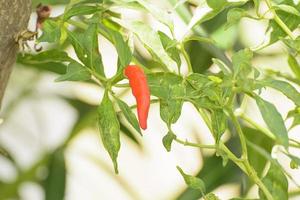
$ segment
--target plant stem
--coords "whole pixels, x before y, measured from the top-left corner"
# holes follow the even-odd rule
[[[246,143],[246,139],[243,133],[240,125],[237,119],[237,118],[232,111],[233,110],[228,110],[229,114],[237,130],[238,134],[240,138],[242,149],[242,157],[241,159],[237,157],[227,148],[225,144],[220,141],[219,145],[215,147],[218,151],[218,148],[226,154],[230,160],[236,164],[244,173],[248,175],[263,192],[267,198],[269,200],[273,200],[272,196],[266,187],[257,175],[256,171],[253,168],[250,164],[248,160],[247,147]],[[200,109],[198,109],[198,111],[202,117],[210,131],[212,132],[212,129],[210,121],[208,117],[204,111]],[[197,144],[193,144],[192,146],[194,147],[198,146]],[[185,145],[190,146],[192,145],[187,144]]]
[[[220,142],[219,147],[222,151],[226,153],[229,159],[231,160],[239,167],[245,172],[244,166],[242,164],[243,160],[239,158],[235,155],[228,149],[224,143]]]
[[[195,143],[188,142],[187,140],[184,141],[180,139],[177,138],[175,139],[174,140],[179,143],[185,145],[183,146],[188,146],[201,148],[212,149],[216,149],[216,146],[214,145],[207,145]]]
[[[263,133],[268,137],[273,140],[276,140],[275,136],[267,129],[261,126],[254,121],[250,118],[243,114],[242,113],[239,117],[243,119],[243,120],[247,122],[254,127]]]
[[[290,198],[295,197],[300,195],[300,190],[297,190],[289,192],[289,196]]]
[[[208,145],[198,144],[180,140],[179,139],[175,139],[177,142],[186,146],[196,147],[203,148],[213,148],[217,150],[218,148],[226,154],[230,160],[234,162],[238,167],[252,179],[263,192],[268,200],[273,200],[272,196],[266,187],[257,175],[256,171],[253,168],[248,161],[246,139],[243,133],[240,125],[236,117],[233,113],[233,111],[229,112],[235,126],[239,135],[241,142],[242,150],[243,154],[241,159],[237,157],[227,148],[225,144],[220,141],[220,142],[219,146],[213,145]],[[212,130],[209,120],[207,116],[203,111],[199,109],[199,112],[209,129]]]
[[[274,19],[276,23],[280,26],[291,39],[294,40],[296,39],[292,32],[288,27],[280,18],[277,14],[275,10],[272,7],[272,5],[271,0],[265,0],[266,3],[269,9],[272,13],[274,15]]]
[[[258,186],[263,192],[268,200],[273,200],[273,198],[271,194],[261,180],[257,175],[256,171],[254,169],[250,164],[248,160],[248,156],[247,149],[246,139],[244,135],[240,125],[237,118],[232,111],[231,109],[229,112],[229,114],[230,116],[236,129],[240,139],[242,150],[242,157],[244,168],[245,166],[246,173]]]
[[[198,112],[201,116],[207,126],[211,133],[213,133],[212,125],[211,125],[209,117],[205,111],[204,109],[198,109]]]
[[[267,198],[269,200],[273,200],[273,198],[271,194],[261,180],[257,175],[256,171],[252,167],[247,159],[240,159],[235,156],[223,143],[220,143],[219,147],[218,147],[215,145],[206,145],[188,142],[187,140],[185,141],[176,138],[175,141],[186,146],[201,148],[211,149],[215,149],[220,148],[220,150],[221,150],[227,154],[228,158],[232,161],[253,180],[263,192]]]
[[[88,25],[82,22],[73,20],[71,19],[70,19],[66,22],[68,23],[79,28],[83,29],[87,29],[88,27]]]
[[[182,53],[187,63],[189,75],[191,73],[193,73],[193,70],[191,62],[189,56],[186,51],[183,43],[182,45],[181,43],[180,48]]]
[[[286,25],[279,17],[278,15],[275,15],[274,19],[277,23],[287,34],[292,40],[295,40],[296,39],[292,32]],[[274,13],[276,12],[274,11],[273,11]]]
[[[203,45],[202,47],[212,54],[212,55],[221,60],[229,67],[232,68],[232,64],[231,62],[222,50],[221,50],[215,46],[210,44],[205,44],[207,45]],[[177,6],[176,11],[181,18],[185,23],[189,23],[190,19],[191,21],[192,16],[188,9],[183,5],[178,5],[178,8]],[[192,29],[194,33],[200,36],[206,36],[208,35],[206,31],[200,27],[198,26],[197,26]],[[178,1],[176,0],[168,0],[171,5],[174,6],[176,5]]]
[[[260,131],[268,137],[274,141],[276,141],[276,139],[274,135],[267,129],[261,126],[254,121],[250,118],[246,116],[243,114],[242,114],[238,116],[240,117],[240,118],[247,122],[255,128]],[[289,139],[290,141],[289,146],[291,147],[300,148],[300,144],[298,143],[297,143],[291,139]],[[297,144],[295,144],[291,143],[293,142]]]
[[[266,72],[271,75],[274,75],[288,80],[289,81],[290,81],[298,85],[300,85],[300,80],[296,78],[294,78],[289,75],[281,73],[281,72],[268,69]]]
[[[106,82],[109,80],[104,77],[100,75],[91,69],[87,67],[86,69],[98,80],[101,82],[104,81],[102,82]]]
[[[244,172],[245,170],[245,169],[242,163],[243,161],[235,156],[224,144],[220,142],[220,144],[219,146],[213,145],[207,145],[195,143],[189,142],[186,140],[184,141],[180,139],[176,138],[175,141],[185,146],[201,148],[211,149],[215,149],[217,150],[218,148],[227,154],[228,158],[238,165]]]
[[[273,200],[273,198],[271,194],[258,176],[256,172],[250,164],[248,160],[242,160],[238,158],[222,143],[221,142],[219,148],[225,152],[230,160],[231,160],[243,171],[254,181],[263,192],[268,200]],[[177,142],[186,146],[196,147],[201,148],[214,149],[218,148],[217,146],[213,145],[206,145],[188,142],[189,141],[184,141],[177,139],[174,140],[177,141]]]
[[[115,87],[122,88],[126,88],[130,87],[129,84],[125,83],[126,84],[118,84],[112,85]]]
[[[87,29],[88,27],[89,26],[84,23],[77,21],[69,19],[67,23],[68,23],[79,28],[83,29]],[[92,70],[88,68],[87,68],[90,73],[94,76],[100,81],[106,82],[109,80],[104,77],[100,75]]]
[[[73,20],[71,19],[70,19],[66,22],[69,23],[71,25],[75,26],[81,29],[85,29],[84,30],[88,28],[88,25],[82,22]],[[139,61],[138,59],[133,56],[132,59],[133,63],[134,62],[143,68],[143,69],[146,73],[151,72],[149,69],[140,62]],[[107,40],[110,40],[110,38],[106,37],[108,36],[101,34],[104,33],[98,30],[98,33],[103,35]],[[169,71],[169,69],[163,65],[162,66],[163,70],[165,71]],[[113,42],[112,40],[111,42]]]
[[[238,135],[240,139],[242,151],[242,159],[243,159],[247,160],[248,158],[247,147],[246,143],[246,139],[244,135],[240,125],[237,118],[232,111],[231,109],[229,112],[228,110],[231,119],[232,119],[234,125],[237,131]]]
[[[248,160],[245,160],[244,163],[244,165],[248,173],[247,173],[250,178],[255,182],[262,191],[263,192],[267,199],[268,200],[273,200],[272,194],[269,191],[259,177],[258,177],[256,172],[250,164]]]
[[[298,140],[290,139],[290,141],[295,143],[298,147],[300,146],[300,142],[296,141]]]

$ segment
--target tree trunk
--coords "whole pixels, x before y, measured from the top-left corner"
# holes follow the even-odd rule
[[[18,50],[18,46],[13,38],[21,31],[26,30],[31,12],[31,0],[0,0],[0,107],[5,89],[13,66],[15,62]]]

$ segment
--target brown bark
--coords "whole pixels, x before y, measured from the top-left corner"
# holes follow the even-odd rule
[[[18,46],[15,42],[14,37],[21,31],[26,30],[31,11],[31,0],[0,0],[0,107],[5,89],[13,66],[15,62],[18,50]]]

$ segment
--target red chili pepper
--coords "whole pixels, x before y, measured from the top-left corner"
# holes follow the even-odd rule
[[[132,90],[132,92],[136,99],[137,105],[137,110],[140,127],[145,130],[147,127],[147,122],[148,114],[150,106],[150,93],[149,88],[147,83],[147,79],[142,68],[136,65],[128,65],[125,69],[125,76],[129,79],[129,83]]]

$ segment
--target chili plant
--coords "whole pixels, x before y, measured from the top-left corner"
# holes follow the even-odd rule
[[[172,143],[182,144],[184,149],[190,147],[215,150],[214,156],[222,158],[224,170],[230,167],[238,168],[249,182],[242,197],[254,183],[259,189],[258,193],[259,199],[280,200],[289,199],[288,179],[293,179],[280,164],[274,155],[274,149],[290,157],[291,168],[297,168],[300,163],[300,159],[291,153],[291,148],[300,148],[300,142],[289,137],[288,131],[300,123],[300,94],[296,89],[300,84],[300,67],[299,63],[300,41],[299,33],[300,15],[300,3],[292,0],[238,0],[234,1],[226,0],[163,0],[164,7],[142,0],[72,0],[66,4],[63,14],[43,21],[39,20],[37,27],[41,28],[41,34],[36,41],[51,43],[51,48],[36,54],[19,55],[18,62],[25,64],[52,63],[49,71],[56,71],[58,67],[67,65],[65,74],[60,75],[55,81],[83,81],[95,83],[104,90],[102,99],[97,109],[99,132],[103,145],[111,158],[116,173],[118,173],[118,155],[120,148],[120,137],[121,127],[118,115],[123,115],[134,131],[143,132],[140,128],[146,129],[149,104],[159,104],[161,119],[169,130],[161,140],[167,151],[172,151]],[[257,23],[263,22],[268,24],[265,34],[267,39],[259,46],[244,46],[233,40],[235,44],[230,46],[222,45],[222,40],[213,34],[216,30],[224,31],[236,26],[245,17]],[[214,144],[197,143],[185,138],[180,138],[173,127],[181,115],[182,107],[186,102],[193,105],[208,128],[214,139]],[[275,43],[279,43],[284,50],[292,74],[286,74],[273,68],[265,69],[255,67],[253,61],[260,52],[266,50]],[[290,111],[287,117],[293,120],[292,127],[286,127],[285,118],[278,110],[275,105],[262,97],[261,92],[267,88],[277,90],[294,103],[294,109]],[[98,39],[100,35],[108,40],[115,48],[118,54],[117,71],[112,77],[107,77],[99,48]],[[177,166],[179,172],[189,187],[198,190],[197,197],[202,196],[206,199],[223,199],[209,192],[214,188],[207,185],[205,174],[200,172],[198,176],[187,175],[183,169]],[[139,19],[127,19],[122,9],[128,9],[146,14],[163,26],[163,30],[157,31],[151,24]],[[247,103],[250,99],[254,101],[267,127],[262,126],[246,114]],[[115,90],[127,90],[131,88],[138,105],[129,105]],[[176,14],[186,25],[183,35],[178,36],[173,19]],[[136,41],[144,46],[152,58],[147,58],[140,53]],[[239,148],[233,148],[227,141],[229,136],[230,140],[238,139]],[[71,46],[77,57],[71,57],[65,47]],[[138,120],[134,110],[137,106]],[[204,164],[210,160],[204,160]],[[225,131],[228,136],[224,137]]]

